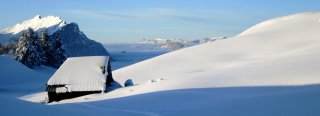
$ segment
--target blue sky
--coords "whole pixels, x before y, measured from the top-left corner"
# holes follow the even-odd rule
[[[165,38],[170,39],[174,38],[189,39],[195,39],[208,37],[225,36],[231,37],[236,35],[255,24],[267,19],[301,12],[320,11],[320,0],[53,0],[49,1],[43,0],[7,0],[1,2],[0,7],[1,18],[0,19],[0,30],[24,20],[32,18],[38,14],[42,16],[52,15],[59,16],[68,22],[75,22],[79,24],[81,30],[90,38],[103,43],[136,42],[145,38]]]

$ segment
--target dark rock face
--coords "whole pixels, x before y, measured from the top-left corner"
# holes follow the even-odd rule
[[[51,39],[56,38],[54,37],[58,34],[56,33],[60,33],[62,40],[63,47],[66,51],[66,53],[67,57],[86,56],[92,56],[105,55],[109,55],[108,53],[101,43],[97,42],[93,40],[88,39],[85,34],[80,31],[78,25],[75,23],[71,23],[62,27],[61,30],[59,30],[50,36]]]

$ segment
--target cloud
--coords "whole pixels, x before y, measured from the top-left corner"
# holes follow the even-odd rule
[[[95,18],[112,19],[127,19],[136,18],[133,16],[128,14],[113,12],[100,11],[92,10],[80,10],[76,9],[74,10],[64,10],[63,12],[70,14],[84,17]]]
[[[166,8],[146,8],[142,9],[131,10],[119,11],[107,11],[87,10],[78,10],[80,9],[65,10],[62,12],[68,13],[74,15],[92,18],[115,20],[133,20],[154,21],[170,21],[174,20],[178,21],[197,22],[209,21],[211,18],[200,14],[196,12],[187,11],[174,9]]]

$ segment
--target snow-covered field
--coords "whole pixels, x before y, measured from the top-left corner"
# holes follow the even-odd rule
[[[115,80],[122,84],[128,79],[132,79],[136,86],[122,88],[106,93],[89,95],[73,99],[61,101],[46,105],[40,104],[46,95],[46,93],[36,91],[44,91],[44,83],[49,77],[50,71],[41,74],[37,70],[51,70],[44,67],[40,68],[35,71],[27,69],[25,67],[5,56],[0,57],[1,82],[0,91],[0,107],[2,114],[9,115],[86,115],[145,115],[150,116],[173,115],[205,115],[232,116],[236,115],[251,116],[320,116],[320,75],[319,71],[320,67],[320,13],[302,13],[269,20],[254,26],[235,37],[224,40],[199,45],[182,49],[158,56],[114,71],[113,74]],[[17,73],[18,69],[22,72]]]

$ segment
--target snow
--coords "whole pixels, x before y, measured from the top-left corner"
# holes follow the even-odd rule
[[[12,27],[7,28],[0,31],[0,34],[17,34],[23,31],[23,30],[27,30],[29,27],[33,29],[33,30],[37,30],[37,33],[40,33],[43,28],[47,28],[47,31],[49,35],[53,34],[55,32],[65,25],[66,25],[66,22],[60,19],[60,17],[52,16],[41,17],[40,15],[36,15],[34,18],[27,20],[15,25]]]
[[[192,45],[205,43],[214,41],[219,40],[225,39],[228,37],[212,37],[210,38],[197,39],[193,40],[179,39],[165,39],[161,38],[149,39],[144,39],[140,42],[138,43],[151,44],[159,44],[161,45],[171,43],[180,43],[184,45],[192,46]]]
[[[286,21],[276,19],[272,20],[273,24],[265,25],[264,22],[262,27],[258,25],[246,31],[244,31],[249,33],[239,35],[233,38],[223,40],[199,45],[175,51],[141,62],[117,70],[113,72],[114,79],[123,85],[127,79],[131,79],[138,85],[125,89],[120,89],[99,97],[94,97],[89,100],[84,100],[80,99],[63,101],[60,103],[67,103],[89,101],[93,101],[116,98],[153,92],[172,90],[203,88],[247,87],[276,86],[301,86],[306,85],[319,84],[320,80],[318,71],[320,64],[319,38],[320,34],[319,30],[320,26],[316,21],[320,14],[318,13],[305,13],[296,15],[285,17]],[[164,79],[161,81],[150,83],[150,80],[156,80],[160,78]],[[255,27],[260,27],[255,32]]]
[[[1,73],[0,78],[1,79],[0,84],[0,92],[1,90],[6,91],[17,91],[24,90],[28,88],[33,88],[28,86],[29,85],[35,84],[38,86],[42,86],[42,85],[38,83],[42,83],[43,81],[39,81],[39,79],[41,80],[42,74],[40,74],[35,71],[30,69],[19,62],[16,61],[11,58],[11,56],[3,55],[1,55],[0,58],[0,69]]]
[[[56,89],[56,92],[60,93],[64,93],[68,91],[92,91],[99,90],[104,91],[105,89],[106,75],[108,73],[103,74],[102,71],[101,67],[104,66],[107,68],[106,64],[108,61],[109,56],[87,56],[85,57],[74,57],[68,58],[56,72],[48,81],[47,84],[50,85],[66,85],[65,87],[61,87]]]
[[[320,34],[319,30],[320,26],[315,20],[319,17],[319,13],[305,13],[279,18],[284,20],[277,19],[266,21],[273,23],[267,26],[265,22],[247,30],[243,33],[233,38],[223,40],[199,45],[175,51],[118,70],[113,73],[116,80],[122,83],[130,77],[136,83],[141,84],[152,78],[163,78],[169,81],[179,81],[179,84],[173,84],[169,86],[184,86],[178,88],[183,88],[193,83],[193,87],[213,87],[221,85],[212,83],[222,82],[221,86],[225,86],[280,85],[295,85],[294,83],[301,85],[320,82],[317,68],[319,68],[318,62],[319,58],[319,38]],[[202,79],[207,82],[195,83]]]
[[[122,84],[128,79],[132,79],[136,86],[125,87],[103,94],[94,94],[44,105],[31,103],[15,99],[20,95],[11,95],[12,93],[1,91],[0,95],[2,114],[7,115],[36,115],[36,113],[48,115],[56,115],[60,114],[69,115],[97,115],[106,114],[122,116],[129,115],[161,116],[174,115],[193,115],[210,116],[214,115],[223,116],[246,115],[259,116],[300,116],[304,115],[311,116],[320,116],[320,102],[319,98],[320,94],[320,77],[318,69],[320,68],[320,38],[320,24],[316,21],[320,17],[320,13],[303,13],[300,14],[288,16],[267,21],[273,23],[261,23],[247,30],[235,37],[219,41],[202,44],[167,53],[114,71],[113,76],[115,80]],[[19,98],[24,100],[41,103],[46,95],[44,91],[23,96]],[[15,64],[10,60],[10,64]]]
[[[152,39],[144,39],[140,42],[138,43],[147,44],[154,44],[160,46],[160,48],[170,50],[177,50],[186,47],[193,46],[199,44],[207,43],[208,42],[212,42],[218,40],[226,39],[228,37],[213,37],[211,38],[207,38],[191,40],[179,39],[164,39],[160,38]]]
[[[73,22],[68,24],[63,20],[59,17],[55,16],[50,16],[42,17],[38,15],[33,18],[22,22],[11,27],[5,28],[7,29],[0,30],[0,43],[9,44],[16,44],[19,40],[19,38],[23,31],[28,30],[26,29],[31,28],[37,33],[35,34],[39,36],[42,30],[45,28],[49,37],[51,40],[55,39],[58,33],[60,34],[65,51],[65,55],[68,57],[85,56],[95,56],[108,55],[108,53],[105,49],[101,44],[101,43],[89,39],[84,33],[80,31],[78,24],[77,24]]]
[[[170,42],[170,40],[160,38],[156,38],[154,39],[144,39],[139,43],[143,43],[156,44],[164,44]]]
[[[161,48],[167,49],[171,49],[175,50],[180,49],[186,46],[184,46],[184,45],[178,42],[171,42],[173,43],[168,43],[161,46]]]

